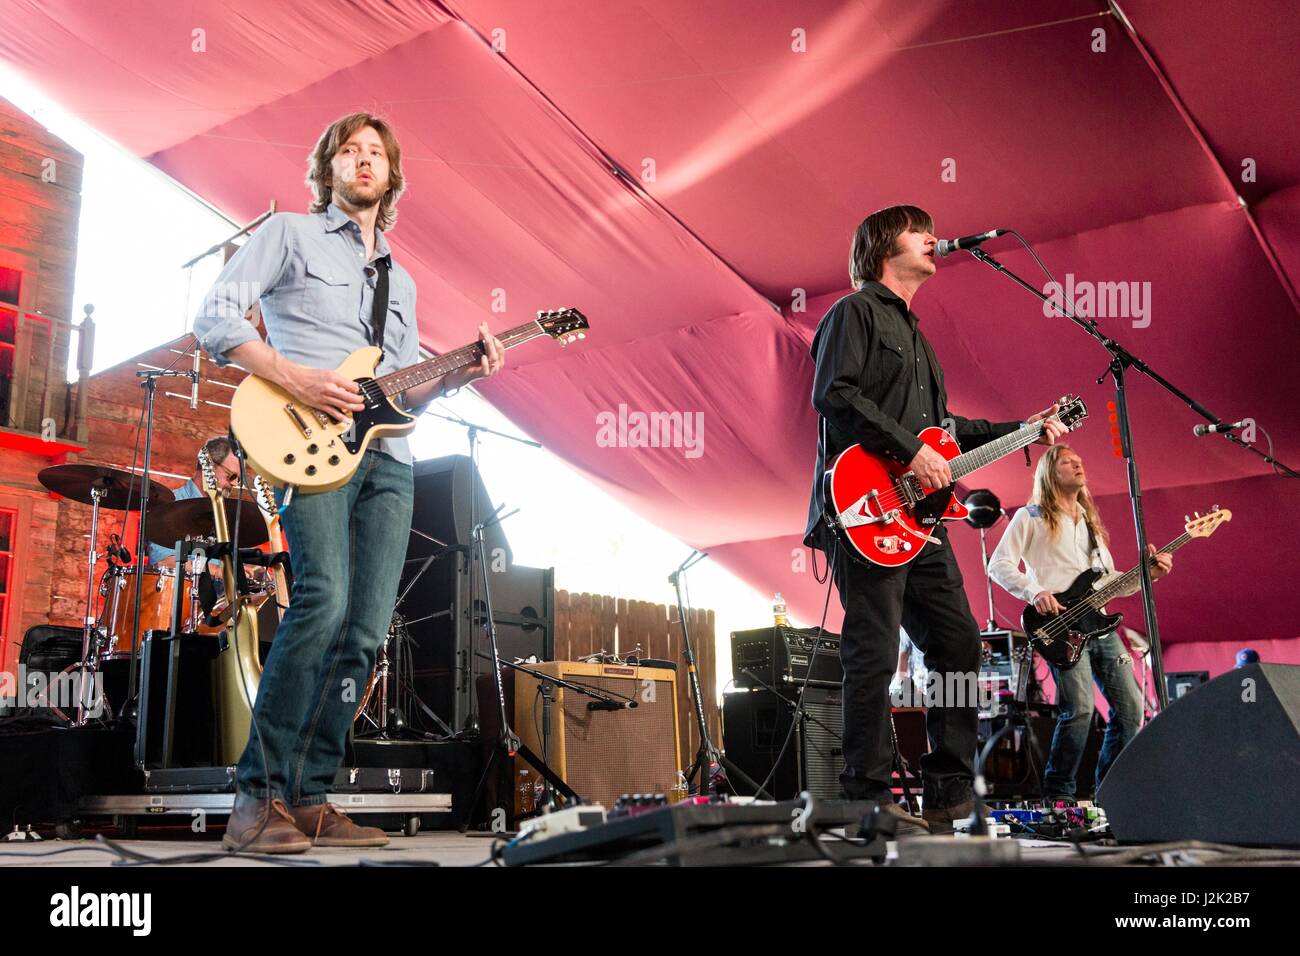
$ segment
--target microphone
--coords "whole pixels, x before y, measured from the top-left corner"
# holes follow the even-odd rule
[[[961,237],[953,240],[939,240],[935,249],[936,257],[945,257],[959,250],[972,248],[990,239],[1006,234],[1010,230],[1002,229],[995,229],[987,232],[975,235]]]
[[[119,535],[110,533],[108,546],[106,552],[119,560],[124,564],[130,564],[132,560],[131,553],[124,545]]]
[[[1212,433],[1225,433],[1237,429],[1245,427],[1247,422],[1245,420],[1231,423],[1199,424],[1193,427],[1193,435],[1198,437]]]
[[[592,701],[587,703],[587,709],[590,711],[614,711],[633,708],[638,706],[636,701],[625,701],[606,700],[602,701]]]
[[[198,386],[200,374],[200,364],[201,358],[197,346],[194,352],[194,360],[190,402],[190,409],[197,409],[198,405]]]

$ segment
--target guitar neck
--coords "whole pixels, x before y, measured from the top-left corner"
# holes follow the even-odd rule
[[[1096,591],[1085,600],[1095,609],[1099,609],[1109,601],[1114,599],[1129,588],[1140,576],[1140,565],[1136,565],[1122,574],[1105,587]],[[1163,548],[1160,553],[1171,554],[1192,540],[1192,536],[1185,532]]]
[[[374,379],[385,395],[391,397],[419,384],[437,379],[448,373],[468,365],[476,365],[485,353],[481,342],[477,341],[457,350],[437,356],[407,368]],[[520,345],[546,333],[539,322],[535,320],[505,331],[497,337],[503,347],[507,349]]]
[[[1042,422],[1037,422],[955,457],[949,461],[949,468],[954,481],[980,468],[992,463],[1036,442],[1042,434]]]

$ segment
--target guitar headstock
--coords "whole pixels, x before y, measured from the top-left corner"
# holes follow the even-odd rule
[[[537,313],[537,322],[544,332],[564,345],[585,338],[585,332],[589,327],[588,319],[578,309],[566,308],[565,309],[541,311]]]
[[[1231,512],[1226,509],[1221,509],[1216,504],[1211,511],[1204,515],[1196,513],[1191,518],[1186,517],[1185,531],[1191,537],[1209,537],[1222,523],[1231,520]]]
[[[254,498],[265,519],[270,520],[277,517],[278,511],[273,496],[271,486],[264,480],[260,474],[255,474],[253,484]]]
[[[1082,398],[1071,395],[1061,396],[1056,404],[1060,404],[1060,408],[1055,417],[1071,431],[1076,430],[1088,416],[1088,410]]]
[[[197,454],[197,458],[203,477],[204,490],[210,498],[219,497],[222,492],[216,476],[215,468],[206,448],[201,446]]]

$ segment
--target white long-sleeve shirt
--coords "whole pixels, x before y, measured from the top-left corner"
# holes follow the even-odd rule
[[[1111,580],[1115,571],[1113,560],[1104,542],[1098,540],[1095,551],[1091,549],[1088,528],[1082,514],[1074,521],[1064,514],[1055,537],[1051,535],[1037,505],[1028,505],[1015,512],[990,561],[989,575],[996,583],[1021,600],[1031,604],[1042,591],[1059,592],[1066,590],[1082,571],[1092,568],[1109,572],[1096,586],[1101,587]]]

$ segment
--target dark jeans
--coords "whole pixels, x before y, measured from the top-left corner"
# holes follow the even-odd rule
[[[282,518],[294,572],[291,602],[278,628],[256,694],[253,731],[238,766],[238,791],[263,799],[267,792],[291,805],[323,804],[342,760],[347,733],[391,620],[409,533],[413,500],[412,467],[377,451],[368,451],[348,484],[331,492],[295,496]]]
[[[1141,728],[1142,698],[1132,668],[1132,660],[1117,633],[1111,632],[1086,644],[1080,659],[1074,666],[1064,670],[1051,667],[1057,688],[1058,717],[1044,779],[1045,795],[1072,798],[1076,795],[1076,778],[1088,737],[1094,711],[1094,679],[1112,710],[1097,763],[1095,781],[1098,788],[1116,757]]]
[[[978,673],[981,651],[978,627],[971,613],[957,564],[944,531],[938,532],[942,544],[927,544],[914,561],[900,568],[884,568],[849,557],[841,547],[835,561],[835,581],[845,613],[840,652],[844,672],[843,743],[846,766],[840,778],[845,794],[852,799],[886,799],[890,785],[892,762],[889,686],[898,658],[900,623],[921,652],[931,673],[973,675]],[[972,695],[960,701],[947,700],[927,710],[926,723],[931,751],[920,759],[926,808],[951,808],[971,798],[974,756],[977,743],[977,699]]]

